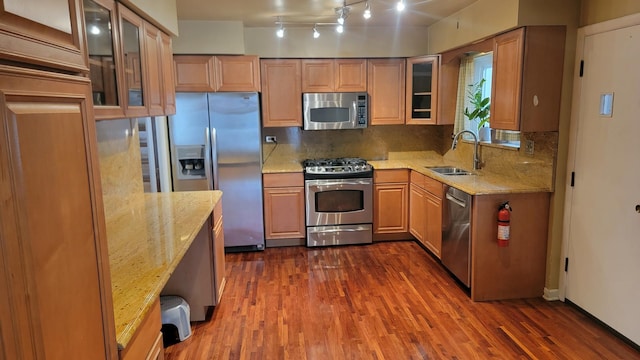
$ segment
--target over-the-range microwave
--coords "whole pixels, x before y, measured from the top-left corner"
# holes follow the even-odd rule
[[[303,108],[304,130],[356,129],[361,128],[366,128],[368,124],[368,97],[366,92],[347,92],[343,93],[303,93]]]

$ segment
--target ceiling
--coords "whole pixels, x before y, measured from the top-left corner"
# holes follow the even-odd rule
[[[336,9],[344,5],[343,0],[176,0],[178,20],[240,21],[244,22],[244,27],[274,27],[278,16],[288,25],[316,23],[332,23],[336,21]],[[345,26],[395,26],[402,24],[417,26],[427,26],[442,18],[452,14],[476,1],[477,0],[404,0],[406,7],[402,13],[398,13],[395,8],[397,0],[369,0],[372,17],[366,21],[362,16],[365,6],[365,0],[345,1],[350,8],[350,14],[345,22]]]

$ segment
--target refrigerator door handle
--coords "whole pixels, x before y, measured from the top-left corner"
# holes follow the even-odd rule
[[[217,135],[217,131],[215,127],[212,127],[210,134],[211,158],[211,162],[213,170],[213,190],[219,190],[219,185],[218,156]]]
[[[212,171],[211,154],[210,131],[209,127],[205,127],[205,152],[204,156],[205,178],[206,176],[208,190],[213,190]]]

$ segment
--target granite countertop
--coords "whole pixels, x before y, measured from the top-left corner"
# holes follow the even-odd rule
[[[109,254],[117,345],[121,350],[126,347],[185,253],[221,198],[222,191],[195,191],[166,193],[140,194],[124,199],[117,208],[105,208],[106,225]]]
[[[470,170],[463,166],[444,160],[442,156],[427,156],[423,157],[413,157],[405,159],[375,160],[368,160],[375,170],[392,169],[410,169],[449,185],[457,188],[472,195],[479,195],[515,193],[552,192],[552,189],[535,183],[528,184],[518,180],[481,170],[477,171],[472,171],[473,175],[456,176],[442,175],[428,169],[428,167],[443,166],[454,166]],[[263,165],[263,173],[294,172],[302,172],[302,166],[300,162],[271,160]]]

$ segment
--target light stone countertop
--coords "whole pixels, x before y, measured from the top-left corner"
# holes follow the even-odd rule
[[[164,193],[140,194],[125,198],[117,208],[105,208],[106,225],[111,276],[116,337],[119,349],[126,347],[187,250],[221,198],[222,191],[195,191]]]
[[[444,160],[442,156],[411,156],[405,159],[373,160],[368,160],[375,170],[392,169],[410,169],[437,180],[448,185],[452,186],[472,195],[502,194],[511,193],[553,192],[550,187],[542,187],[538,184],[533,183],[528,184],[518,180],[483,171],[484,170],[472,171],[473,175],[442,175],[428,169],[428,167],[443,166],[454,166],[462,168],[466,170],[472,170],[458,164]],[[263,165],[263,173],[294,172],[302,172],[302,166],[299,162],[270,160]]]

